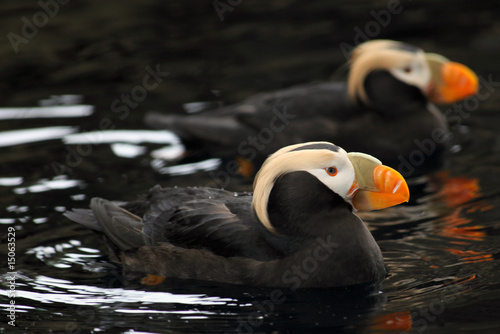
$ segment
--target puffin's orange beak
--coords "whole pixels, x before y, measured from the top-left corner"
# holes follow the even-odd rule
[[[407,184],[402,175],[393,169],[383,165],[379,165],[373,171],[373,181],[377,188],[377,191],[359,189],[354,196],[352,200],[353,206],[359,211],[366,211],[377,210],[397,205],[404,202],[408,202],[409,198],[409,189]]]
[[[368,155],[359,153],[349,153],[348,155],[355,169],[356,175],[356,180],[350,190],[349,195],[352,199],[352,203],[355,209],[359,211],[364,211],[377,210],[393,206],[404,202],[408,202],[409,198],[409,189],[405,180],[401,174],[395,170],[382,164],[376,159]]]
[[[432,75],[432,80],[428,88],[427,95],[432,102],[440,104],[451,104],[455,102],[466,98],[477,93],[479,80],[475,73],[465,65],[458,63],[449,61],[445,58],[438,55],[428,54],[427,59],[431,69]]]

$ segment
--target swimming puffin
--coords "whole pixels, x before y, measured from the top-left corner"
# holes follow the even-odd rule
[[[427,162],[432,163],[435,157],[440,157],[446,148],[445,139],[448,133],[445,117],[431,101],[437,103],[453,103],[476,93],[478,86],[478,78],[470,69],[461,64],[452,62],[440,55],[427,53],[412,45],[390,40],[373,40],[361,44],[352,51],[347,82],[324,82],[301,85],[268,93],[257,94],[239,103],[190,115],[167,115],[155,112],[146,113],[145,123],[156,129],[168,129],[178,134],[187,145],[216,157],[234,159],[245,167],[251,162],[255,172],[268,155],[286,145],[309,141],[331,141],[350,151],[360,151],[376,156],[392,167],[398,168],[402,160],[408,161],[411,153],[421,148],[416,141],[433,142],[425,153]],[[243,175],[252,175],[252,168],[241,168],[240,172],[251,171]],[[427,164],[419,162],[419,169],[425,171]]]
[[[328,142],[308,142],[289,146],[279,150],[267,159],[255,178],[253,195],[249,193],[236,193],[207,187],[177,188],[163,188],[157,185],[143,198],[120,206],[102,198],[92,198],[90,209],[74,209],[65,213],[66,217],[104,234],[114,249],[115,257],[125,271],[172,278],[204,280],[243,285],[296,288],[349,286],[381,280],[387,275],[381,251],[370,232],[353,210],[377,210],[408,201],[410,192],[404,178],[395,170],[382,164],[378,159],[364,153],[348,153],[340,147]]]

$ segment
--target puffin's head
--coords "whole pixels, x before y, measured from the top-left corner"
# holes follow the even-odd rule
[[[270,194],[277,181],[285,175],[297,172],[307,172],[322,183],[330,190],[351,204],[355,209],[362,211],[377,210],[396,205],[409,200],[409,189],[402,175],[390,167],[385,166],[377,159],[369,155],[361,153],[348,153],[340,147],[328,142],[308,142],[284,147],[272,155],[266,160],[257,174],[254,183],[254,191],[252,207],[258,218],[267,229],[272,232],[276,232],[268,216],[268,205]],[[306,193],[305,189],[295,189],[299,194]]]
[[[364,86],[365,79],[372,72],[378,70],[388,71],[393,77],[404,83],[418,88],[431,101],[437,103],[453,103],[475,94],[478,88],[478,79],[472,70],[460,63],[452,62],[438,54],[427,53],[416,47],[405,43],[388,40],[373,40],[361,44],[354,49],[351,55],[348,83],[348,94],[351,101],[355,102],[359,101],[370,106],[370,100]]]

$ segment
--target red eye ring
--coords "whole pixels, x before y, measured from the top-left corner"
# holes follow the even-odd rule
[[[325,172],[326,171],[328,175],[333,176],[337,175],[338,171],[336,167],[332,166],[325,168]]]

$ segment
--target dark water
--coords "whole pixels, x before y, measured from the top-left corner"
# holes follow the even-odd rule
[[[124,1],[114,4],[97,1],[73,1],[44,9],[35,1],[20,1],[0,4],[2,39],[0,54],[0,99],[3,108],[63,103],[81,106],[63,110],[63,116],[46,114],[61,109],[0,110],[0,283],[1,333],[72,333],[103,332],[148,333],[203,332],[334,333],[339,332],[498,333],[500,329],[500,112],[500,15],[495,1],[430,1],[372,2],[354,1],[339,6],[330,1],[236,1],[220,18],[211,1],[190,1],[167,4],[161,1]],[[378,292],[367,295],[358,290],[336,289],[301,291],[230,286],[177,280],[150,287],[122,280],[119,268],[109,263],[103,244],[95,234],[65,219],[61,213],[72,207],[86,207],[92,196],[129,201],[159,182],[165,186],[207,185],[216,186],[225,180],[210,173],[218,160],[193,160],[182,166],[159,158],[183,152],[176,138],[163,132],[151,131],[141,122],[144,112],[151,109],[179,113],[196,105],[182,105],[201,101],[211,105],[234,102],[259,91],[276,89],[307,81],[328,79],[345,61],[341,46],[361,41],[366,36],[407,41],[471,66],[482,79],[481,94],[456,107],[464,112],[445,106],[454,135],[446,169],[411,181],[412,204],[363,215],[383,251],[390,274]],[[8,231],[15,228],[15,261],[9,269]],[[248,190],[248,183],[232,178],[228,190]],[[8,324],[9,302],[15,301],[15,327]],[[153,71],[159,71],[156,81],[143,81]],[[26,21],[39,23],[35,31],[24,27]],[[14,287],[9,282],[11,272],[16,271]],[[16,297],[9,297],[11,286]]]

